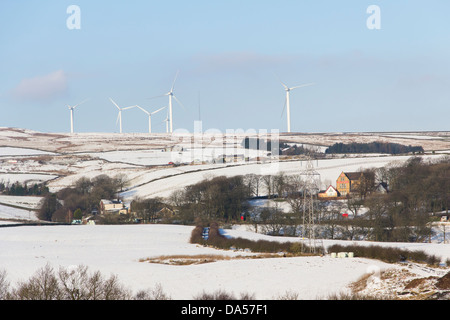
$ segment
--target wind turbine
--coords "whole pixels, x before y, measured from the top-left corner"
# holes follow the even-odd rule
[[[122,133],[122,111],[125,110],[137,107],[136,105],[127,107],[121,108],[110,98],[109,98],[112,103],[117,107],[119,111],[117,121],[116,119],[116,124],[119,120],[120,122],[120,133]]]
[[[168,112],[164,121],[166,124],[166,133],[170,132],[169,131],[169,115]]]
[[[286,98],[285,105],[287,112],[287,132],[291,132],[290,110],[290,91],[294,89],[308,86],[313,85],[314,85],[314,83],[310,83],[292,87],[288,87],[287,85],[280,81],[284,87],[286,92]],[[284,108],[283,111],[284,113]]]
[[[173,106],[172,102],[172,98],[174,99],[184,108],[183,104],[180,102],[174,94],[173,92],[175,83],[177,79],[178,75],[179,72],[177,71],[176,75],[171,88],[169,92],[160,96],[156,96],[158,97],[165,96],[169,96],[169,119],[168,119],[170,126],[170,133],[174,132],[173,131],[173,115],[172,106]],[[155,98],[157,97],[152,97]]]
[[[67,105],[70,111],[70,117],[71,129],[71,133],[74,133],[74,109],[78,106],[82,104],[88,100],[90,99],[87,99],[81,102],[76,105],[73,106]]]
[[[149,133],[153,132],[151,130],[151,117],[154,113],[155,114],[160,111],[166,108],[167,107],[163,107],[153,112],[149,112],[146,110],[139,106],[136,106],[148,115],[149,119]]]

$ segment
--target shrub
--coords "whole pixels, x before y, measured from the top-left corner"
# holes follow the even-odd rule
[[[254,295],[247,293],[241,293],[238,298],[232,293],[227,292],[221,289],[219,289],[211,293],[208,293],[204,291],[201,293],[193,297],[194,300],[242,300],[254,300]]]
[[[76,209],[73,215],[73,218],[79,220],[81,220],[83,215],[81,209],[79,208],[77,209]]]
[[[9,290],[9,283],[7,280],[6,276],[7,274],[5,270],[0,270],[0,300],[4,300],[7,299]]]
[[[136,293],[135,297],[134,295],[134,300],[171,300],[170,296],[165,293],[164,292],[162,288],[161,284],[158,283],[155,287],[156,288],[146,290],[142,290]]]
[[[219,290],[216,291],[211,293],[208,293],[204,291],[200,294],[196,296],[193,297],[194,300],[236,300],[235,296],[233,294],[219,289]]]
[[[408,260],[416,262],[425,263],[431,265],[435,265],[439,264],[440,259],[433,255],[428,255],[423,251],[412,251],[404,249],[371,245],[372,246],[349,245],[340,245],[336,244],[328,247],[328,252],[353,252],[355,257],[362,257],[381,260],[385,262],[392,263],[400,262]]]
[[[307,246],[301,243],[283,242],[264,240],[259,240],[255,241],[238,237],[236,238],[229,239],[220,234],[219,225],[215,222],[210,224],[209,238],[205,241],[202,237],[203,227],[198,225],[191,233],[191,243],[197,243],[205,245],[210,245],[222,249],[229,249],[233,247],[237,249],[249,249],[253,252],[268,253],[276,253],[283,252],[295,255],[299,255],[303,252],[311,252]],[[319,254],[323,251],[319,248]]]
[[[56,273],[51,266],[47,264],[46,266],[40,269],[27,281],[23,282],[19,282],[18,286],[8,294],[8,298],[12,300],[123,300],[132,298],[130,292],[119,283],[118,278],[114,275],[105,280],[98,271],[90,274],[87,267],[83,266],[79,266],[75,269],[71,270],[65,268],[61,268]]]

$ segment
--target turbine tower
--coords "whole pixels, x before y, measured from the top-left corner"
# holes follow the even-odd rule
[[[286,96],[285,107],[287,111],[287,132],[291,133],[291,129],[290,110],[290,91],[294,89],[308,86],[313,85],[315,84],[313,83],[305,84],[297,86],[292,87],[288,87],[287,85],[280,81],[285,89],[286,93]]]
[[[167,114],[165,119],[164,121],[166,124],[166,133],[170,132],[169,131],[169,115]]]
[[[166,108],[167,107],[163,107],[153,112],[149,112],[141,107],[140,106],[136,106],[148,115],[149,121],[149,133],[153,132],[152,131],[151,124],[151,117],[154,113],[155,114],[160,111]]]
[[[183,104],[180,102],[174,94],[173,92],[175,83],[177,79],[178,75],[179,72],[177,71],[176,75],[171,88],[169,92],[165,94],[159,96],[153,97],[153,98],[165,96],[169,96],[169,123],[170,133],[174,132],[173,131],[173,107],[172,98],[174,99],[184,108]]]
[[[90,99],[87,99],[81,102],[76,105],[73,106],[67,105],[70,111],[70,121],[71,129],[71,133],[74,133],[74,109],[78,106],[82,104],[88,100]]]
[[[120,133],[122,133],[122,111],[125,110],[137,107],[136,105],[127,107],[121,108],[110,98],[109,98],[112,103],[116,106],[119,111],[118,113],[118,117],[116,121],[116,124],[119,120],[120,122]]]

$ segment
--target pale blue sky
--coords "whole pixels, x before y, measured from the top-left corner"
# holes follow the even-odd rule
[[[122,106],[138,104],[151,111],[167,105],[167,98],[148,99],[168,91],[178,69],[179,75],[174,92],[186,109],[174,104],[174,129],[193,130],[194,121],[201,117],[203,129],[286,130],[286,113],[282,115],[285,93],[277,77],[291,86],[312,82],[318,85],[292,91],[291,98],[292,131],[304,132],[450,130],[450,2],[446,0],[417,1],[411,0],[381,1],[373,0],[263,1],[259,0],[123,1],[60,1],[0,0],[0,126],[17,127],[50,132],[69,132],[70,126],[68,104],[76,104],[87,98],[91,99],[75,110],[75,132],[118,132],[117,111],[108,98],[112,98]],[[137,109],[123,112],[123,132],[147,132],[146,114]],[[68,30],[66,8],[73,3],[81,8],[81,30]],[[381,30],[367,29],[366,22],[370,15],[366,11],[370,5],[378,5],[381,11]],[[165,132],[165,111],[154,115],[152,123],[154,132]]]

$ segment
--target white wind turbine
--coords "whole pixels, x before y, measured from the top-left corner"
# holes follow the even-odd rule
[[[118,113],[118,117],[116,121],[116,124],[119,120],[120,122],[120,133],[122,133],[122,111],[125,110],[137,107],[136,105],[127,107],[121,108],[110,98],[109,98],[112,103],[116,106],[119,111]]]
[[[166,117],[163,122],[165,122],[166,126],[166,133],[170,132],[169,131],[169,115],[167,111]]]
[[[166,133],[170,132],[169,131],[169,115],[167,115],[165,120],[164,121],[166,124]]]
[[[173,92],[175,83],[177,79],[178,75],[179,72],[177,71],[176,75],[171,88],[169,92],[163,95],[162,95],[156,97],[169,96],[169,120],[168,118],[170,129],[170,133],[174,132],[173,131],[173,115],[172,106],[173,106],[172,102],[172,98],[173,98],[184,108],[183,104],[177,99]],[[154,97],[152,98],[157,98],[155,97]]]
[[[151,117],[154,113],[155,114],[160,111],[166,108],[167,107],[163,107],[155,111],[151,112],[149,112],[143,108],[139,106],[136,106],[140,109],[147,114],[149,119],[148,118],[149,122],[149,133],[153,132],[152,131],[151,122]]]
[[[76,105],[73,106],[67,105],[70,111],[70,121],[71,129],[71,133],[74,133],[74,109],[78,106],[82,104],[88,100],[90,99],[87,99],[81,102]]]
[[[286,98],[285,105],[287,112],[287,132],[291,132],[291,128],[290,111],[290,91],[294,89],[308,86],[313,85],[314,85],[314,83],[310,83],[292,87],[288,87],[287,85],[280,81],[284,87],[286,92]],[[284,113],[284,108],[283,111]]]

